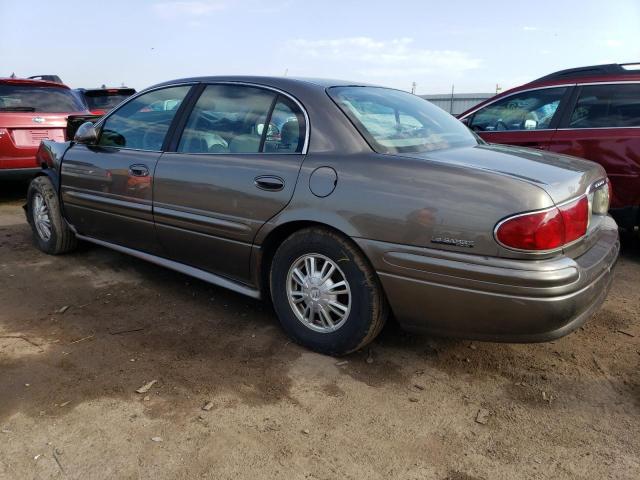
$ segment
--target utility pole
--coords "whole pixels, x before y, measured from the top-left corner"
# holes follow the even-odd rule
[[[454,86],[452,83],[451,91],[450,104],[450,108],[449,113],[452,114],[453,114],[454,95]]]

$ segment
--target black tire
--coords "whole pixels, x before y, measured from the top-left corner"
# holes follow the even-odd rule
[[[32,180],[29,186],[27,196],[27,218],[32,229],[34,242],[39,249],[48,254],[56,255],[66,253],[75,249],[77,245],[77,240],[74,234],[62,216],[60,208],[60,204],[55,190],[49,178],[45,176],[39,176]],[[46,206],[49,219],[50,229],[50,236],[47,238],[39,233],[35,223],[34,214],[34,208],[35,200],[39,195],[43,200]]]
[[[321,353],[333,355],[343,355],[361,348],[371,342],[381,330],[388,315],[387,301],[377,276],[368,261],[350,240],[335,232],[325,228],[313,227],[296,232],[283,241],[275,253],[271,264],[270,275],[270,291],[275,310],[286,333],[296,342],[308,348]],[[287,280],[290,268],[302,257],[309,254],[318,254],[329,259],[338,266],[349,285],[351,296],[350,310],[343,323],[337,330],[329,332],[317,332],[298,319],[289,301],[287,290]]]

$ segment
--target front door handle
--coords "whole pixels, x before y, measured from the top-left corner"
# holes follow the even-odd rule
[[[270,191],[279,191],[283,189],[285,185],[284,180],[280,177],[268,175],[255,177],[254,182],[257,187],[263,190]]]
[[[132,176],[140,177],[144,177],[149,176],[149,171],[146,165],[140,164],[134,164],[136,165],[131,165],[129,168],[129,174]]]

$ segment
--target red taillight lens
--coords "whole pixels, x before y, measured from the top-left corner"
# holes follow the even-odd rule
[[[550,250],[560,247],[564,242],[564,227],[562,217],[557,207],[547,211],[521,215],[507,220],[500,225],[496,232],[496,236],[500,243],[508,247],[523,250]]]
[[[503,221],[496,230],[496,237],[499,242],[506,247],[521,250],[537,251],[554,250],[583,236],[587,230],[589,218],[589,205],[588,198],[584,196],[574,202],[550,209],[545,211],[519,215]]]
[[[564,244],[569,243],[576,240],[584,235],[587,230],[589,219],[589,204],[587,196],[584,196],[576,201],[559,207],[560,213],[561,211],[565,232]]]

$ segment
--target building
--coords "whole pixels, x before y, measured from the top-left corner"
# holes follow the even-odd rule
[[[496,93],[469,93],[467,94],[456,93],[452,94],[443,94],[421,95],[420,96],[446,111],[454,115],[458,115],[489,98],[493,97]]]

